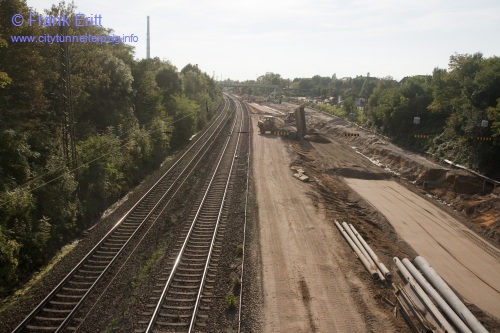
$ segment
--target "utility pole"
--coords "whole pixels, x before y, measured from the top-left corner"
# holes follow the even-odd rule
[[[73,169],[77,169],[77,158],[75,132],[75,125],[72,97],[71,74],[70,64],[69,43],[67,42],[63,42],[58,44],[59,46],[60,68],[61,92],[60,105],[59,104],[62,129],[62,135],[63,153],[65,157],[67,165]],[[68,35],[69,30],[69,26],[59,26],[59,34],[64,37]]]

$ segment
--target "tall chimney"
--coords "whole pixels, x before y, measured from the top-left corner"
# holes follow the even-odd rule
[[[150,59],[150,23],[149,16],[147,16],[147,55],[147,59]]]

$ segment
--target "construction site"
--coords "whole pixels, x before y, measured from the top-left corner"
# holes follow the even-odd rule
[[[255,137],[253,146],[260,242],[256,261],[262,264],[262,332],[342,332],[353,331],[387,332],[392,331],[431,332],[498,332],[500,325],[500,287],[498,278],[500,271],[499,231],[500,213],[500,190],[496,182],[455,165],[450,161],[440,161],[399,148],[385,138],[340,118],[294,104],[251,100],[249,104],[254,124],[260,129],[273,122]],[[450,294],[450,301],[442,294]]]

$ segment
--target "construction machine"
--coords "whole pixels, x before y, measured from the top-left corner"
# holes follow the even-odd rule
[[[295,117],[295,112],[288,112],[288,113],[285,119],[285,124],[287,124],[293,126],[296,124]]]
[[[265,134],[267,130],[268,131],[273,132],[278,130],[276,123],[276,118],[272,116],[264,116],[259,118],[258,124],[259,130],[261,134]]]

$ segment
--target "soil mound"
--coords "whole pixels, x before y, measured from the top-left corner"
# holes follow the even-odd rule
[[[367,171],[363,169],[353,168],[334,168],[327,170],[328,173],[338,175],[347,178],[352,178],[370,180],[383,180],[391,178],[391,174],[384,172],[379,173],[375,173],[371,171]]]
[[[305,140],[317,143],[331,143],[331,140],[319,134],[312,134],[308,135],[305,135],[304,138]]]

